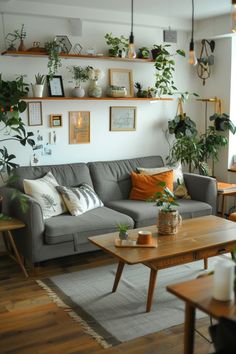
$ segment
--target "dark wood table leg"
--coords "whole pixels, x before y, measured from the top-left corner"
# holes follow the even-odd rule
[[[14,238],[13,237],[11,233],[11,231],[7,231],[8,238],[11,246],[13,250],[17,260],[23,272],[26,277],[30,277],[29,276],[25,268],[19,253],[15,244]]]
[[[225,196],[223,193],[222,198],[221,212],[221,217],[224,218],[224,206]]]
[[[204,258],[204,269],[207,270],[208,268],[208,258]]]
[[[121,261],[119,261],[117,269],[115,278],[112,290],[112,292],[115,292],[118,286],[123,270],[125,263]]]
[[[184,334],[184,354],[193,354],[194,352],[194,337],[195,317],[195,311],[196,313],[195,307],[188,303],[186,303],[185,306],[185,315]]]
[[[150,270],[150,274],[149,285],[147,301],[146,308],[146,312],[150,312],[152,305],[153,296],[155,287],[157,274],[157,270],[151,268]]]

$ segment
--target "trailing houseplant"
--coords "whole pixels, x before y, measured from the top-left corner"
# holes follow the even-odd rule
[[[119,37],[113,36],[112,33],[106,33],[105,37],[106,41],[106,44],[110,47],[108,51],[110,56],[126,56],[127,50],[128,50],[129,40],[122,35]]]
[[[49,76],[50,81],[57,72],[62,65],[60,56],[61,48],[60,44],[55,40],[53,40],[51,41],[46,42],[44,46],[46,51],[48,55],[48,66],[49,72],[48,74]]]
[[[155,59],[155,63],[154,65],[157,71],[156,73],[156,77],[155,88],[156,86],[158,96],[165,94],[172,95],[177,89],[174,84],[173,75],[175,68],[175,62],[174,58],[176,55],[185,56],[185,52],[183,50],[177,49],[174,53],[170,53],[169,49],[170,45],[166,44],[162,45],[155,45],[154,46],[158,53]]]

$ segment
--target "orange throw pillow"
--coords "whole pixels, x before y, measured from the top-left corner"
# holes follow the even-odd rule
[[[158,185],[161,182],[165,182],[167,187],[172,191],[173,191],[173,170],[172,170],[154,175],[144,175],[133,172],[131,174],[132,188],[130,194],[129,199],[136,200],[141,200],[145,201],[150,198],[155,194],[155,192],[161,191],[164,188]]]

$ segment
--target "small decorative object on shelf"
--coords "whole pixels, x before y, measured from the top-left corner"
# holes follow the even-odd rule
[[[119,98],[126,97],[127,95],[127,89],[124,87],[120,86],[110,85],[109,87],[108,85],[107,92],[107,96],[110,97]]]
[[[94,97],[98,98],[102,97],[102,89],[99,85],[98,87],[97,81],[103,77],[104,75],[104,73],[99,69],[95,69],[92,67],[90,67],[89,73],[89,77],[91,81],[90,86],[89,84],[88,94],[90,97]]]
[[[108,33],[105,35],[106,43],[109,47],[110,47],[108,51],[110,56],[114,56],[126,57],[127,52],[129,44],[129,42],[127,38],[126,38],[122,35],[119,37],[115,37],[111,34],[113,33]]]
[[[35,81],[36,83],[32,85],[33,96],[36,97],[43,97],[43,92],[45,80],[46,79],[45,75],[41,75],[39,72],[36,76],[35,74]]]
[[[6,40],[9,44],[9,46],[7,50],[12,51],[16,50],[15,43],[16,40],[20,40],[20,45],[19,43],[18,51],[26,51],[25,45],[24,44],[24,40],[26,37],[26,32],[24,28],[24,24],[22,24],[22,26],[20,30],[14,30],[14,32],[12,33],[8,33],[6,37],[5,38]]]
[[[142,89],[142,85],[138,82],[137,81],[134,85],[134,86],[137,90],[137,97],[142,98],[152,98],[156,97],[156,92],[157,92],[156,88],[150,87],[148,87],[148,88],[144,90]]]
[[[68,54],[70,51],[72,47],[72,45],[69,39],[66,35],[57,35],[55,38],[55,40],[61,48],[61,52]]]
[[[155,193],[148,201],[155,201],[157,206],[162,208],[159,211],[157,220],[158,234],[165,234],[170,235],[178,233],[178,228],[182,221],[182,219],[175,207],[179,205],[176,201],[176,198],[172,191],[167,187],[165,182],[160,182],[158,185],[163,189]]]
[[[128,232],[129,226],[125,224],[118,224],[117,226],[119,233],[119,238],[122,240],[127,240],[128,236]]]
[[[139,58],[148,59],[150,56],[150,50],[146,47],[143,47],[139,48],[139,50],[137,56]]]
[[[91,68],[92,67],[88,66],[84,68],[80,66],[73,66],[67,69],[69,69],[69,70],[72,74],[75,81],[75,87],[72,92],[72,95],[75,97],[84,97],[85,95],[85,91],[82,86],[82,82],[86,82],[89,78],[89,75]]]

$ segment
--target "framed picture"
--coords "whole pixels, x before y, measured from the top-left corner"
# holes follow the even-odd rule
[[[50,127],[56,128],[58,127],[62,127],[62,114],[51,114],[50,117]]]
[[[109,84],[112,85],[118,86],[125,87],[127,91],[127,95],[128,97],[132,97],[134,96],[133,77],[132,70],[126,69],[109,69]]]
[[[118,106],[112,106],[114,107],[110,107],[110,131],[132,131],[136,130],[136,107],[130,106],[124,106],[126,107]]]
[[[30,101],[32,102],[28,102],[28,125],[31,126],[38,126],[42,125],[42,103],[37,101]]]
[[[64,91],[62,79],[62,76],[58,76],[60,75],[56,76],[52,76],[54,77],[50,80],[50,78],[51,77],[47,76],[47,80],[49,92],[49,96],[54,97],[64,97]]]
[[[79,144],[90,143],[90,112],[88,111],[71,111],[73,112],[69,112],[69,144]]]
[[[59,44],[61,48],[61,52],[68,54],[70,51],[72,47],[72,45],[68,37],[64,35],[58,35],[55,37],[55,41]]]

